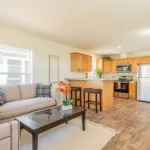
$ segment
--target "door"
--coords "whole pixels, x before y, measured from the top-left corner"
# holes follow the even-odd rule
[[[138,78],[137,87],[137,100],[146,101],[150,102],[150,78]]]

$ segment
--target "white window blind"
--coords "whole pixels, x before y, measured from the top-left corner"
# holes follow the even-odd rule
[[[96,58],[93,57],[92,60],[92,72],[89,73],[89,76],[92,77],[96,77],[96,71],[95,73],[96,69]]]
[[[31,83],[32,79],[32,51],[28,50],[26,50],[18,48],[11,47],[5,46],[0,45],[0,84],[18,84]]]

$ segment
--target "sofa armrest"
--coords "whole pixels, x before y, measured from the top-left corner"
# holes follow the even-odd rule
[[[2,148],[4,150],[9,150],[11,146],[12,148],[12,150],[19,150],[20,146],[20,127],[19,122],[15,121],[12,121],[12,122],[1,124],[0,125],[0,148]]]

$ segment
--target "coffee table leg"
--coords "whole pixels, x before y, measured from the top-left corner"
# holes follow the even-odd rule
[[[82,128],[84,132],[85,130],[85,118],[86,114],[85,111],[82,115]]]
[[[32,150],[38,150],[38,136],[35,132],[35,134],[32,134]]]

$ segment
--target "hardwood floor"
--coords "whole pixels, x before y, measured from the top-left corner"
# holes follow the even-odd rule
[[[124,99],[115,99],[114,102],[114,106],[106,111],[95,114],[95,111],[91,109],[87,110],[87,119],[94,122],[110,127],[119,131],[119,134],[112,138],[102,150],[150,150],[150,103],[135,101]]]

